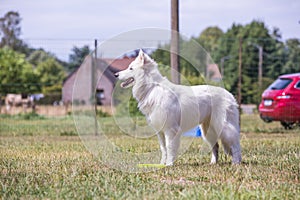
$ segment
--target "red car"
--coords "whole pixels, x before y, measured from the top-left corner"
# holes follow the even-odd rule
[[[293,128],[294,123],[299,125],[300,121],[300,73],[296,73],[294,74],[290,74],[282,75],[265,90],[262,95],[262,100],[259,106],[260,117],[266,122],[280,121],[283,126],[287,129]]]

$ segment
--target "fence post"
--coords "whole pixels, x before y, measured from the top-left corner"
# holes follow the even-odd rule
[[[0,93],[0,114],[2,114],[2,95]]]
[[[93,78],[91,79],[92,85],[92,97],[94,105],[94,110],[95,114],[94,119],[95,135],[97,136],[98,135],[98,131],[97,116],[97,101],[96,96],[97,84],[95,76],[96,75],[97,59],[97,39],[95,39],[94,42],[95,51],[93,52],[95,53],[94,58],[92,64],[91,77]]]
[[[178,0],[171,0],[171,38],[170,57],[170,64],[172,69],[171,72],[171,77],[172,81],[176,84],[179,84],[180,82],[180,77],[179,54],[179,8],[178,4],[179,4]]]
[[[241,110],[242,96],[241,92],[242,82],[242,38],[240,38],[239,41],[239,57],[238,74],[238,98],[239,114],[239,124],[241,127]]]

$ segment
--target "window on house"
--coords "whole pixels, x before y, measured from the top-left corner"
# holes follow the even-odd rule
[[[96,93],[96,97],[97,103],[98,105],[102,105],[102,100],[106,98],[105,97],[104,90],[102,89],[97,89]]]

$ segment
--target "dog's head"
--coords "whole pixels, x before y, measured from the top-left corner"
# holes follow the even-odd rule
[[[150,57],[141,50],[140,50],[138,55],[135,60],[131,62],[127,69],[124,70],[117,73],[115,73],[115,77],[122,81],[121,86],[123,88],[127,88],[133,86],[135,83],[137,78],[142,76],[148,68],[149,69],[155,62]]]

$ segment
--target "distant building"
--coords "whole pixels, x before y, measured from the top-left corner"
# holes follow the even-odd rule
[[[87,56],[84,61],[79,68],[74,71],[64,80],[62,90],[62,99],[64,103],[71,103],[71,102],[79,104],[90,104],[92,96],[96,93],[96,99],[98,104],[103,105],[111,105],[112,94],[114,87],[117,80],[113,74],[117,72],[126,69],[130,63],[135,59],[126,57],[121,59],[97,59],[95,66],[94,71],[92,71],[93,60],[91,56]],[[96,89],[92,92],[92,73],[94,76],[94,80],[97,84]],[[74,86],[75,82],[77,84],[75,88]],[[73,89],[76,88],[76,91]]]
[[[207,67],[207,76],[208,80],[215,81],[213,82],[218,82],[222,81],[222,76],[220,72],[217,64],[209,64]]]

